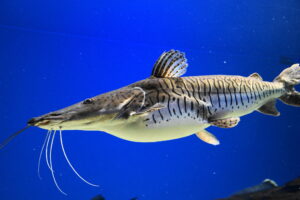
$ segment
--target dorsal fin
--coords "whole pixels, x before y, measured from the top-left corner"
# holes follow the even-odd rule
[[[249,77],[254,78],[259,80],[263,80],[263,79],[259,74],[255,72],[256,73],[252,73]]]
[[[152,72],[152,76],[155,77],[159,78],[168,77],[179,77],[185,73],[188,65],[187,60],[184,53],[177,50],[171,50],[163,53],[156,62],[153,68]]]

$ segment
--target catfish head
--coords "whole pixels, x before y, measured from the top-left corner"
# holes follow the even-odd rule
[[[129,107],[134,105],[135,100],[138,99],[145,98],[141,94],[141,89],[133,88],[123,88],[118,90],[117,90],[90,98],[84,100],[78,103],[56,111],[48,113],[44,115],[37,117],[33,118],[27,122],[29,126],[35,126],[43,129],[52,130],[104,130],[112,126],[115,126],[123,122],[120,120],[125,118],[124,107],[127,107],[126,112]],[[126,113],[128,114],[127,119],[130,114]]]

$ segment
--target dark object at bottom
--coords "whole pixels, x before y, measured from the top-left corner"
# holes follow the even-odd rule
[[[90,200],[105,200],[105,199],[102,195],[98,195],[94,197]]]
[[[90,200],[106,200],[102,195],[98,195],[94,197]],[[138,200],[138,197],[133,197],[135,198],[131,198],[130,200]]]
[[[275,188],[268,190],[251,193],[247,194],[239,195],[234,195],[230,197],[218,200],[300,200],[300,177],[289,182],[283,186]]]

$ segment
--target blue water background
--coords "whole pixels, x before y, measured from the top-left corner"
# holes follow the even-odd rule
[[[187,1],[183,0],[169,1],[91,1],[76,0],[72,1],[0,0],[0,140],[4,139],[12,133],[25,126],[28,119],[72,104],[92,96],[122,87],[136,81],[149,77],[153,64],[164,50],[177,49],[185,52],[189,63],[187,76],[218,74],[231,74],[247,76],[254,72],[259,72],[264,79],[270,81],[292,62],[299,62],[300,48],[300,2],[296,0],[283,1],[279,0],[245,1],[229,0]],[[68,195],[68,198],[58,192],[53,183],[49,170],[44,161],[41,168],[42,180],[37,177],[37,164],[39,152],[47,131],[36,128],[30,128],[19,136],[0,152],[0,200],[6,200],[75,199],[82,200],[89,199],[98,194],[102,194],[109,200],[127,200],[136,196],[141,200],[207,200],[225,197],[236,191],[270,178],[282,184],[300,175],[300,133],[299,120],[300,108],[291,107],[278,102],[281,117],[272,117],[255,112],[242,118],[238,127],[230,129],[208,128],[221,140],[221,145],[215,147],[202,142],[195,136],[160,143],[135,143],[122,140],[103,132],[63,131],[66,151],[75,167],[85,178],[99,184],[99,188],[90,187],[79,180],[70,169],[64,159],[57,139],[54,146],[53,163],[59,184]]]

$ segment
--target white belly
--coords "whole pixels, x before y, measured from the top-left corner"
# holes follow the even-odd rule
[[[162,123],[158,124],[151,124],[146,126],[146,123],[144,122],[144,118],[138,118],[140,119],[133,120],[125,123],[121,126],[110,127],[109,129],[103,130],[106,132],[117,137],[127,140],[137,142],[154,142],[170,140],[185,137],[193,134],[207,128],[210,124],[205,124],[196,120],[190,119],[174,119],[167,122]]]

